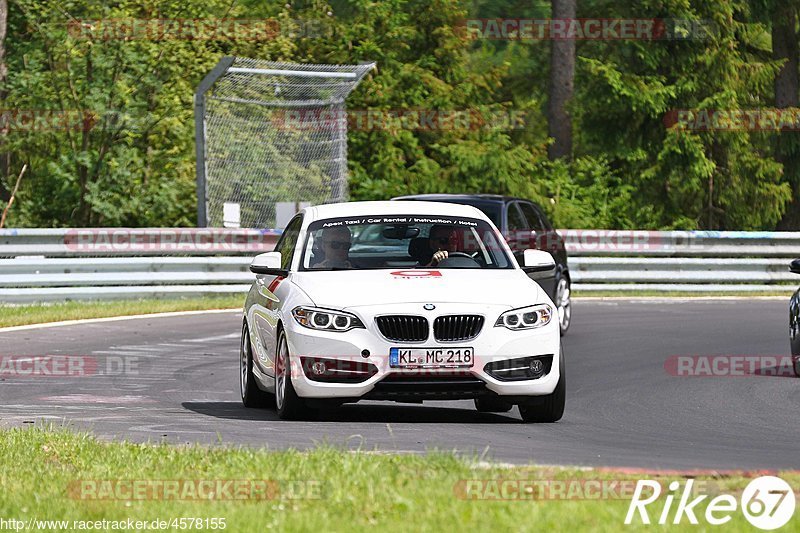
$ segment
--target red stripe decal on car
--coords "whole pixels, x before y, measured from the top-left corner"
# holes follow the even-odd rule
[[[277,288],[281,281],[286,278],[279,276],[278,276],[271,282],[267,288],[267,290],[273,293]]]

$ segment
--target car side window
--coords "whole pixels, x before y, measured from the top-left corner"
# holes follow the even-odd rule
[[[528,203],[523,202],[519,204],[521,210],[527,221],[527,227],[539,233],[545,232],[547,228],[536,208],[532,205]]]
[[[302,215],[296,215],[289,223],[286,227],[274,250],[281,253],[281,268],[289,270],[296,247],[302,223]]]

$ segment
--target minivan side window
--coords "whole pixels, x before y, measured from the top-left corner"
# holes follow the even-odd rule
[[[527,227],[538,233],[542,233],[547,229],[539,214],[537,209],[535,209],[533,205],[523,202],[518,204],[519,205],[528,223]]]
[[[544,227],[549,231],[553,231],[554,227],[540,206],[534,204],[533,207],[542,222]]]
[[[508,205],[508,231],[513,234],[513,233],[518,231],[527,229],[527,225],[517,206],[518,206],[517,201]]]

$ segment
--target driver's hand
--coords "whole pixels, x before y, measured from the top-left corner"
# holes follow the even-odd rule
[[[445,259],[447,259],[449,255],[447,251],[440,250],[435,253],[434,254],[432,258],[431,263],[434,265],[436,265]]]

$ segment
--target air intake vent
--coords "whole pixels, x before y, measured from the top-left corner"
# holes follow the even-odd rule
[[[390,340],[405,342],[421,342],[427,340],[429,333],[429,326],[427,318],[420,316],[394,315],[376,317],[376,322],[380,331],[384,337]]]
[[[484,324],[484,317],[479,315],[449,315],[437,317],[434,322],[434,335],[437,341],[463,341],[472,339],[478,336]]]

